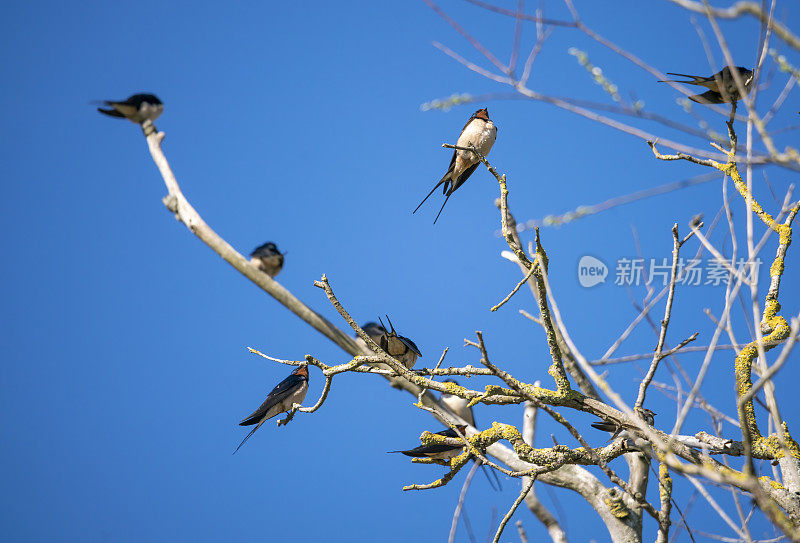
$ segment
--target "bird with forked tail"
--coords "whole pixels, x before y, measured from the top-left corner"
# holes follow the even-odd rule
[[[433,223],[435,224],[450,197],[458,188],[462,186],[475,170],[480,162],[479,157],[474,152],[455,149],[447,172],[417,207],[413,212],[414,214],[439,186],[444,184],[443,192],[446,196],[445,200]],[[489,117],[487,109],[483,108],[476,111],[466,123],[456,143],[457,147],[473,147],[484,157],[488,155],[496,139],[497,133],[497,128]]]
[[[422,458],[429,458],[439,460],[448,460],[460,454],[464,446],[462,445],[452,445],[436,443],[426,445],[421,445],[412,449],[408,450],[389,451],[389,453],[401,453],[409,457]],[[463,435],[466,429],[466,425],[457,425],[454,430],[452,427],[434,434],[445,437],[456,438],[460,437],[459,433]]]
[[[142,124],[146,121],[153,121],[160,116],[163,111],[164,106],[160,99],[153,94],[145,93],[130,95],[127,99],[119,101],[109,100],[100,101],[95,103],[106,106],[107,110],[101,107],[96,108],[99,112],[111,117],[124,118],[138,124]]]
[[[689,96],[690,100],[699,103],[708,103],[715,104],[735,102],[742,98],[735,78],[730,68],[726,66],[720,72],[708,77],[666,72],[667,74],[690,79],[688,81],[672,80],[664,80],[658,82],[671,82],[701,86],[709,89],[706,93]],[[754,73],[749,69],[742,67],[736,67],[744,85],[744,90],[749,94],[754,82]]]
[[[265,421],[282,413],[290,411],[294,403],[300,404],[305,398],[308,388],[309,377],[308,366],[304,365],[297,368],[285,379],[278,384],[269,394],[260,407],[239,423],[240,426],[257,425],[245,437],[233,453],[234,455],[241,447]]]

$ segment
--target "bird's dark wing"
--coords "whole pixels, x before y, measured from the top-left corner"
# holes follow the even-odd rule
[[[162,104],[161,100],[153,94],[149,93],[138,93],[140,94],[135,94],[127,98],[125,102],[139,107],[142,103],[146,102],[150,104],[157,105]]]
[[[460,449],[460,447],[443,444],[433,444],[429,445],[421,445],[413,449],[404,451],[389,451],[394,453],[398,452],[410,457],[426,457],[429,455],[437,454]]]
[[[239,423],[240,426],[246,426],[258,423],[264,417],[271,407],[281,402],[291,395],[299,386],[301,386],[305,379],[301,376],[292,374],[278,384],[269,394],[265,400],[258,409]]]
[[[465,183],[465,182],[472,174],[480,163],[481,162],[477,162],[471,166],[464,171],[459,178],[455,180],[448,193],[451,194],[461,186]]]
[[[278,252],[276,253],[273,249],[273,247],[276,247],[273,242],[267,242],[253,249],[250,255],[252,257],[264,257],[271,256],[277,254],[281,254]]]
[[[397,336],[398,339],[409,349],[414,352],[417,356],[421,357],[422,355],[420,351],[416,345],[411,339],[401,336]]]
[[[401,453],[407,456],[416,457],[423,457],[429,454],[434,454],[462,448],[459,446],[455,446],[443,444],[431,444],[429,445],[421,445],[412,449],[403,451],[388,451],[391,453]],[[457,432],[452,428],[448,428],[435,434],[445,437],[459,437]]]
[[[146,94],[135,94],[128,97],[124,102],[125,103],[132,106],[137,108],[141,106],[144,102],[153,103],[157,103],[150,98],[155,98],[154,95]]]
[[[443,188],[443,194],[446,194],[449,186],[451,186],[454,181],[452,177],[452,173],[454,170],[455,163],[457,158],[457,154],[458,150],[454,150],[454,152],[449,165],[447,173],[445,176],[450,183],[446,182]]]
[[[107,102],[107,104],[119,112],[123,117],[130,118],[138,113],[138,105],[132,104],[127,101],[123,102]]]
[[[452,171],[454,167],[457,156],[458,149],[457,151],[454,148],[452,157],[448,167],[448,171]]]
[[[126,116],[114,109],[105,109],[98,107],[97,110],[99,112],[112,117],[122,118],[126,118],[124,117]]]
[[[701,94],[689,96],[688,98],[693,101],[697,103],[706,104],[710,103],[713,104],[718,104],[725,103],[725,99],[721,93],[711,90]]]
[[[617,425],[611,422],[607,421],[599,421],[591,423],[591,426],[596,429],[609,432],[614,432],[618,427]]]

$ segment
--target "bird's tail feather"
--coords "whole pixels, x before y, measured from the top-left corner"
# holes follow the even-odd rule
[[[714,81],[714,78],[684,74],[667,72],[668,75],[670,75],[687,78],[690,81],[664,80],[658,82],[674,82],[686,84],[694,84],[699,85],[710,81]]]
[[[449,170],[443,177],[433,188],[417,207],[415,209],[411,214],[415,214],[416,212],[422,205],[433,193],[437,188],[448,181],[450,177],[451,172]]]
[[[249,432],[236,449],[232,454],[235,454],[248,439],[252,436],[254,432],[260,428],[260,427],[267,419],[265,418]]]
[[[448,193],[450,194],[447,194],[446,198],[435,219],[433,223],[435,225],[438,220],[438,219],[442,212],[444,207],[452,194],[452,192]]]
[[[496,473],[495,470],[487,469],[485,464],[482,461],[478,460],[478,462],[481,467],[483,472],[486,477],[488,482],[493,490],[498,491],[502,491],[502,486],[500,482],[499,478]],[[492,473],[497,484],[496,487],[492,480],[489,476],[489,472]]]

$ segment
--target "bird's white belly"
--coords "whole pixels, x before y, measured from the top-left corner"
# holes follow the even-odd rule
[[[139,110],[139,115],[142,121],[148,119],[153,121],[159,117],[163,111],[163,104],[155,104],[143,103]]]
[[[474,146],[478,152],[485,156],[489,153],[496,139],[497,129],[491,121],[485,121],[481,119],[474,119],[464,130],[457,141],[457,145],[461,147],[467,147]],[[471,165],[479,160],[475,154],[469,151],[463,151],[459,150],[458,155],[463,161]]]
[[[468,401],[456,396],[452,396],[442,400],[445,405],[455,414],[472,426],[475,426],[474,417],[471,408],[467,408]]]
[[[275,277],[281,270],[283,262],[283,257],[279,255],[271,255],[273,256],[259,257],[251,257],[250,262],[252,264],[272,277]]]

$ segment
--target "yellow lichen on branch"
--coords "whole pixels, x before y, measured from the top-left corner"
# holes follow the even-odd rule
[[[791,241],[792,233],[791,222],[800,210],[800,204],[795,205],[790,211],[784,224],[778,223],[774,217],[763,209],[742,178],[736,160],[737,137],[731,120],[727,123],[731,147],[727,150],[716,144],[712,144],[727,155],[727,162],[723,164],[712,160],[703,160],[680,153],[676,155],[662,155],[656,149],[654,142],[648,142],[655,156],[661,160],[684,160],[717,169],[731,178],[738,192],[755,215],[769,228],[779,235],[779,244],[774,261],[770,267],[770,283],[761,320],[761,328],[764,334],[761,342],[755,340],[747,344],[735,358],[734,367],[737,395],[738,414],[746,442],[751,443],[753,457],[774,459],[783,456],[787,450],[793,455],[798,455],[798,444],[792,439],[787,430],[784,434],[785,447],[778,446],[778,439],[776,435],[765,439],[760,433],[755,414],[753,399],[749,394],[753,387],[752,376],[752,365],[759,355],[770,350],[790,336],[791,329],[785,318],[778,314],[781,308],[778,297],[781,278],[784,271],[784,259]]]

